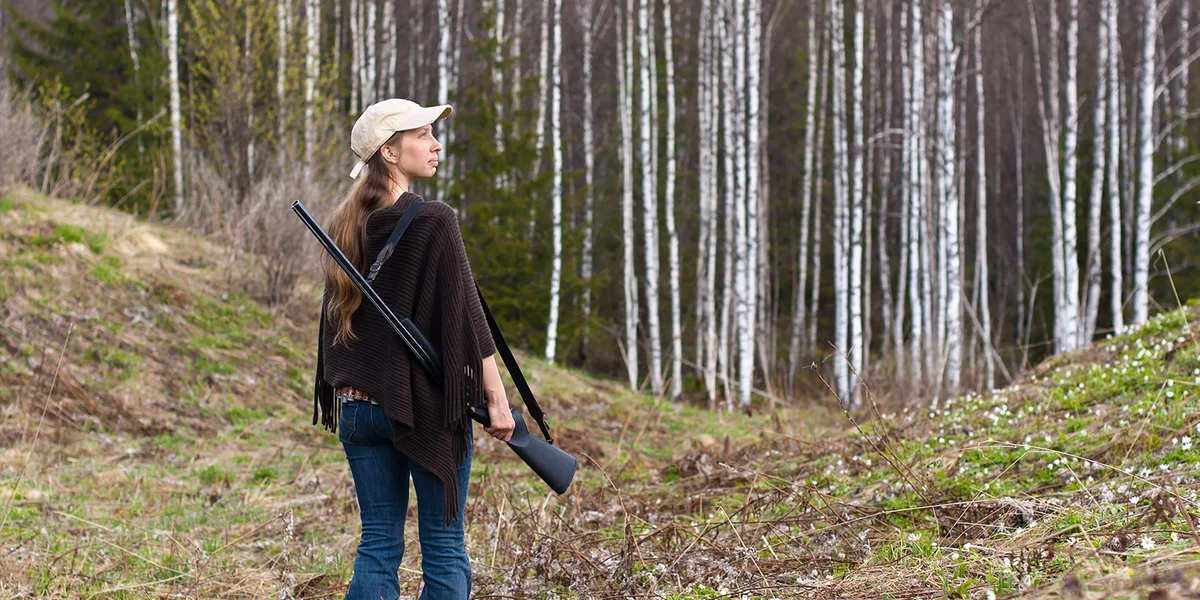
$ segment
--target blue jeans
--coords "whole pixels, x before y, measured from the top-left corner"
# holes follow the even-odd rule
[[[381,407],[370,402],[347,400],[341,406],[339,433],[352,473],[361,516],[362,532],[354,567],[353,577],[344,600],[395,600],[400,594],[398,571],[404,553],[404,530],[408,504],[410,475],[416,492],[419,541],[421,548],[424,585],[420,600],[466,600],[469,595],[472,573],[464,542],[463,512],[465,507],[471,462],[471,444],[466,458],[457,471],[460,493],[458,514],[449,527],[444,527],[444,486],[434,474],[393,447],[394,434],[390,420]]]

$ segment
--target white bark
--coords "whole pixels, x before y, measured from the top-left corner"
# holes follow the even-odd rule
[[[377,0],[365,0],[364,5],[364,20],[363,25],[364,51],[364,106],[377,102],[380,98],[380,94],[378,74],[378,47],[376,34]]]
[[[848,127],[845,103],[846,93],[846,53],[844,31],[843,3],[835,1],[831,3],[830,18],[832,34],[833,78],[832,88],[833,126],[833,185],[834,207],[833,245],[835,299],[834,374],[838,396],[843,403],[849,404],[851,391],[850,370],[846,359],[842,355],[848,353],[850,320],[849,309],[850,294],[849,285],[850,250],[849,211],[851,189],[849,179],[850,163],[847,150],[848,136]]]
[[[981,23],[976,26],[974,33],[974,57],[975,67],[974,82],[977,105],[976,118],[976,144],[977,178],[976,199],[977,203],[976,216],[976,268],[978,285],[977,294],[979,299],[976,308],[981,327],[985,370],[984,390],[992,390],[995,386],[994,372],[995,368],[992,350],[991,321],[988,287],[989,282],[987,252],[987,169],[985,135],[986,127],[985,112],[986,108],[983,79],[982,44],[982,27]],[[976,17],[981,20],[984,7],[984,0],[976,0]]]
[[[135,19],[130,0],[124,0],[124,7],[129,49],[134,75],[134,84],[137,89],[141,90],[140,75],[140,62],[138,53],[139,43],[135,35]],[[143,109],[139,98],[136,110],[136,126],[141,127],[143,120]],[[144,144],[140,135],[137,139],[137,146],[140,153],[144,152]],[[0,30],[3,30],[3,19],[0,15]]]
[[[822,256],[821,249],[823,228],[822,224],[823,214],[822,200],[826,122],[827,116],[831,111],[823,108],[817,112],[815,151],[813,160],[816,194],[814,198],[812,235],[812,283],[810,289],[809,309],[807,320],[808,330],[806,347],[810,349],[816,348],[817,331],[820,299]],[[829,79],[832,62],[829,55],[832,45],[832,33],[826,27],[823,45],[824,49],[820,54],[820,62],[817,73],[818,81],[818,97],[822,104],[831,104],[829,89],[830,84]]]
[[[623,64],[618,70],[618,87],[622,148],[623,201],[622,205],[623,227],[625,321],[625,350],[630,388],[636,390],[638,386],[638,355],[637,328],[639,316],[637,282],[634,257],[635,238],[633,209],[634,198],[632,108],[633,57],[631,40],[627,40],[628,35],[633,33],[632,13],[634,0],[627,0],[626,24],[624,28],[618,26],[618,62]]]
[[[396,43],[385,41],[381,46],[383,53],[382,63],[386,72],[384,78],[383,88],[387,97],[392,98],[396,97],[397,91],[396,71],[398,55]],[[382,30],[385,36],[385,40],[398,40],[399,36],[397,23],[395,17],[396,12],[395,0],[384,0],[382,22]]]
[[[1148,289],[1150,214],[1155,174],[1153,166],[1155,78],[1156,69],[1155,54],[1157,35],[1158,13],[1157,0],[1144,0],[1143,26],[1140,80],[1138,90],[1138,136],[1137,145],[1139,178],[1138,178],[1134,227],[1133,274],[1133,312],[1131,324],[1140,325],[1148,320]]]
[[[923,236],[922,217],[924,198],[921,174],[923,159],[920,149],[923,129],[924,86],[923,39],[921,7],[919,2],[912,2],[910,8],[909,37],[902,63],[904,67],[905,115],[905,153],[907,212],[907,245],[905,251],[909,258],[909,299],[911,314],[909,346],[909,360],[912,383],[920,383],[924,374],[929,372],[925,367],[929,357],[923,357],[927,333],[925,327],[928,322],[927,302],[931,300],[930,295],[922,293],[923,248],[926,243]]]
[[[714,193],[709,184],[710,166],[709,130],[711,126],[711,76],[712,58],[710,50],[711,26],[711,0],[702,0],[700,11],[698,64],[697,115],[698,143],[698,203],[699,211],[696,262],[695,363],[706,383],[707,398],[711,408],[713,400],[713,390],[707,386],[709,346],[707,342],[708,319],[712,292],[708,284],[708,257],[711,252],[712,217],[709,210],[710,200]]]
[[[448,104],[451,84],[452,36],[450,7],[447,0],[437,0],[437,14],[439,27],[439,42],[437,60],[438,84],[438,104]]]
[[[1089,204],[1087,265],[1088,269],[1085,318],[1081,341],[1082,345],[1089,345],[1094,336],[1099,308],[1101,285],[1101,218],[1104,188],[1107,122],[1107,82],[1109,45],[1107,41],[1106,6],[1102,6],[1098,27],[1096,86],[1094,94],[1093,119],[1094,126],[1092,168]],[[1102,0],[1102,5],[1106,5],[1109,0]]]
[[[179,67],[178,36],[179,8],[177,0],[166,0],[168,49],[168,70],[170,101],[170,114],[172,141],[175,216],[182,215],[184,207],[183,171]]]
[[[673,27],[671,7],[672,0],[663,0],[664,51],[665,55],[667,106],[666,141],[666,157],[667,163],[665,201],[666,227],[668,232],[672,331],[671,397],[676,400],[680,399],[683,391],[682,370],[682,338],[679,239],[675,221],[674,204],[676,169],[676,97],[673,43]]]
[[[728,407],[732,410],[732,399],[729,388],[730,360],[729,338],[731,326],[731,312],[737,291],[734,280],[735,268],[731,268],[735,263],[734,217],[738,185],[735,175],[734,152],[725,151],[723,155],[723,178],[725,183],[721,197],[724,203],[723,269],[717,362],[718,370],[725,385],[725,397]],[[720,16],[717,20],[717,39],[720,43],[721,65],[721,83],[718,87],[722,91],[721,106],[721,119],[722,139],[728,145],[736,135],[735,112],[737,101],[735,92],[733,35],[730,31],[731,0],[724,0],[719,3]]]
[[[698,256],[698,286],[703,297],[699,313],[702,323],[697,323],[698,347],[698,363],[703,365],[708,407],[716,407],[717,330],[716,293],[718,179],[717,142],[719,131],[719,118],[715,90],[719,82],[717,46],[714,39],[714,14],[720,3],[703,0],[701,17],[702,73],[700,94],[701,100],[700,110],[703,126],[700,137],[703,160],[701,164],[701,203],[702,211],[700,245]]]
[[[562,49],[561,26],[562,0],[554,0],[553,17],[553,38],[551,120],[551,132],[553,148],[552,219],[553,257],[552,262],[549,319],[545,357],[552,365],[555,359],[562,267],[562,169],[563,163],[561,117],[562,89],[561,59]]]
[[[540,158],[544,145],[545,124],[549,92],[550,75],[549,70],[549,38],[550,0],[542,0],[540,31],[539,64],[539,88],[537,118],[535,129],[536,148],[539,158],[537,162],[540,171]]]
[[[304,122],[305,139],[304,146],[304,180],[309,181],[312,177],[313,156],[316,144],[316,133],[314,120],[316,92],[316,85],[320,75],[320,4],[318,0],[306,0],[306,11],[307,26],[306,30],[307,46],[305,61],[305,99]]]
[[[658,308],[658,292],[659,270],[657,239],[657,221],[658,203],[650,158],[652,154],[650,114],[651,110],[651,94],[655,84],[650,77],[649,63],[651,59],[649,45],[649,5],[652,0],[642,0],[638,9],[638,25],[637,38],[641,81],[639,110],[640,114],[640,157],[642,181],[643,225],[643,239],[645,247],[645,288],[647,312],[647,322],[650,348],[649,367],[652,389],[656,395],[663,391],[661,338]]]
[[[289,20],[289,0],[277,0],[277,62],[276,85],[278,118],[277,131],[278,138],[282,143],[286,130],[286,108],[287,104],[286,87],[287,51]]]
[[[1189,50],[1190,46],[1189,42],[1190,0],[1178,0],[1178,21],[1176,25],[1179,39],[1177,43],[1181,64],[1178,72],[1174,97],[1175,102],[1174,111],[1176,120],[1183,120],[1187,118],[1189,103],[1189,79],[1191,57]],[[1181,158],[1187,149],[1187,137],[1182,126],[1177,126],[1174,130],[1174,147],[1177,155]]]
[[[585,216],[583,247],[581,262],[581,277],[584,286],[581,303],[581,312],[586,322],[581,343],[584,356],[587,356],[589,339],[591,308],[591,289],[593,262],[594,188],[594,171],[595,165],[592,79],[593,25],[593,0],[582,0],[578,6],[581,16],[581,28],[583,32],[583,80],[584,94],[583,137],[585,172],[584,208]],[[501,14],[504,0],[500,1]],[[497,95],[501,89],[497,84]]]
[[[795,283],[792,326],[789,348],[788,373],[789,387],[793,387],[799,362],[803,334],[806,329],[806,290],[809,250],[809,230],[812,208],[812,188],[814,179],[813,171],[820,166],[814,163],[815,140],[816,136],[815,125],[817,106],[817,91],[819,74],[823,65],[817,45],[817,2],[812,2],[809,7],[807,26],[807,54],[809,70],[806,93],[804,155],[801,194],[801,210],[800,229],[798,239],[799,249],[797,265],[798,274]]]
[[[351,56],[351,94],[350,111],[352,115],[357,115],[363,107],[362,81],[362,39],[360,15],[361,11],[360,0],[350,0],[349,13]]]
[[[502,154],[505,147],[502,124],[504,120],[504,104],[502,100],[504,93],[504,71],[500,64],[504,59],[505,35],[505,0],[493,0],[496,13],[495,30],[496,45],[493,58],[492,75],[496,114],[495,141],[497,152]],[[591,0],[582,0],[579,5],[584,31],[584,54],[585,58],[584,71],[586,101],[590,108],[591,96],[590,86],[591,68],[591,43],[592,39],[591,22]],[[588,107],[585,118],[585,152],[590,157],[592,153],[590,137],[591,111]],[[587,308],[590,304],[590,288],[584,288],[584,315],[590,314]],[[589,208],[591,196],[591,175],[589,166],[588,180]],[[587,334],[585,329],[584,346],[586,347]],[[585,251],[586,260],[590,261],[589,254]],[[590,238],[585,241],[585,248],[590,242]],[[590,262],[588,266],[590,278]]]
[[[1078,243],[1076,221],[1079,111],[1078,106],[1078,0],[1067,0],[1067,49],[1065,82],[1063,203],[1062,207],[1063,237],[1065,312],[1064,334],[1066,345],[1064,349],[1071,350],[1081,347],[1082,342],[1082,325],[1080,317],[1079,268],[1077,248]]]
[[[760,168],[763,153],[760,146],[761,131],[760,116],[761,101],[760,97],[761,75],[760,67],[762,26],[760,0],[749,0],[744,21],[747,28],[746,42],[747,72],[745,88],[748,94],[746,122],[746,207],[746,279],[745,284],[746,312],[745,346],[740,349],[739,392],[739,402],[743,408],[749,406],[754,376],[757,323],[759,318],[758,309],[760,302],[758,224],[759,204],[763,195]]]
[[[939,15],[939,73],[938,100],[939,203],[941,228],[940,236],[945,255],[945,262],[942,270],[945,274],[945,334],[944,343],[945,376],[942,397],[957,395],[959,385],[962,349],[961,270],[959,239],[959,197],[957,191],[957,173],[955,103],[954,85],[956,80],[956,57],[958,53],[953,40],[953,7],[950,0],[943,0]]]
[[[869,284],[869,276],[864,278],[863,251],[864,209],[866,201],[864,167],[865,141],[864,98],[864,16],[861,2],[855,4],[854,15],[854,62],[850,92],[852,112],[851,117],[853,137],[849,142],[851,167],[848,203],[850,222],[849,296],[850,302],[849,310],[850,326],[849,350],[852,370],[861,376],[863,370],[864,350],[865,345],[863,320],[864,286]],[[850,408],[856,407],[859,402],[859,391],[856,377],[852,373],[849,378]]]
[[[1123,282],[1123,262],[1122,257],[1123,237],[1122,200],[1118,170],[1120,150],[1120,102],[1121,98],[1119,86],[1120,42],[1116,0],[1105,0],[1106,8],[1104,17],[1107,31],[1108,59],[1106,85],[1108,140],[1107,182],[1110,212],[1110,274],[1111,278],[1110,305],[1113,332],[1118,335],[1124,329],[1123,310],[1124,291]]]

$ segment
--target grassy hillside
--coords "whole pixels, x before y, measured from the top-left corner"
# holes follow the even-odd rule
[[[677,598],[1199,597],[1197,476],[1200,457],[1200,359],[1195,310],[1185,309],[1158,317],[1144,328],[1041,366],[1018,384],[985,396],[965,396],[922,410],[857,415],[862,425],[821,406],[759,411],[753,416],[703,411],[627,392],[622,385],[520,356],[564,448],[580,457],[582,468],[571,491],[560,498],[545,490],[502,445],[479,433],[466,521],[478,597]],[[317,290],[309,281],[289,310],[269,310],[228,283],[254,275],[231,270],[228,252],[175,229],[136,222],[125,215],[16,192],[0,200],[0,597],[143,598],[338,598],[349,578],[359,528],[352,484],[337,438],[310,424]],[[419,553],[412,518],[402,581],[409,596],[418,592]]]

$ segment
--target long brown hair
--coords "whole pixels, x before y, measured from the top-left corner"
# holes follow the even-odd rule
[[[329,234],[350,261],[361,271],[365,265],[363,254],[367,219],[373,212],[390,204],[394,200],[391,196],[391,171],[381,152],[377,150],[366,162],[362,175],[351,188],[346,197],[332,215],[328,228]],[[326,252],[323,259],[327,286],[330,291],[328,310],[329,322],[337,324],[333,344],[344,343],[357,338],[352,329],[351,317],[362,301],[362,293]],[[403,132],[396,132],[383,144],[394,148],[399,142]]]

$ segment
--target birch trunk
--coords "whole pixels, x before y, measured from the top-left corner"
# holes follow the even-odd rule
[[[851,166],[849,197],[850,235],[849,286],[850,348],[851,370],[862,375],[864,355],[863,292],[864,285],[869,285],[869,277],[863,278],[863,240],[864,208],[866,201],[864,169],[864,132],[865,128],[863,99],[864,63],[864,17],[861,1],[854,8],[854,62],[850,92],[851,96],[853,137],[849,142]],[[849,404],[852,409],[860,403],[856,376],[851,373],[848,378]]]
[[[978,301],[976,308],[981,328],[985,369],[984,380],[984,390],[991,390],[995,388],[994,369],[994,357],[992,352],[991,319],[988,286],[989,282],[987,252],[987,169],[985,135],[986,128],[982,52],[982,17],[984,6],[984,0],[976,0],[976,17],[979,21],[974,30],[974,55],[975,69],[974,82],[977,105],[976,114],[976,162],[977,176],[976,199],[977,203],[976,216],[976,268],[978,283],[977,293]]]
[[[365,74],[364,97],[364,105],[373,104],[379,100],[378,68],[378,47],[376,34],[377,12],[377,0],[364,0],[364,21],[363,26],[364,50],[364,68]]]
[[[304,124],[305,130],[304,157],[304,178],[307,182],[312,180],[312,174],[313,156],[316,144],[316,133],[314,119],[316,92],[316,85],[320,75],[320,3],[316,0],[306,0],[305,14],[307,21],[306,26],[307,50],[305,60],[305,99]]]
[[[730,351],[729,340],[731,325],[731,312],[737,291],[734,279],[736,268],[735,253],[734,218],[738,185],[735,175],[734,152],[725,151],[723,165],[725,185],[721,197],[724,203],[723,274],[721,295],[720,336],[717,352],[718,370],[724,383],[726,406],[732,411],[732,396],[729,388],[730,376]],[[734,115],[737,102],[734,90],[736,83],[734,76],[734,53],[730,19],[732,12],[730,3],[738,0],[722,0],[721,5],[721,16],[718,20],[717,38],[721,45],[721,84],[718,88],[723,92],[721,105],[722,127],[722,139],[729,143],[736,135]]]
[[[1148,289],[1150,214],[1155,174],[1153,165],[1155,80],[1156,66],[1155,57],[1158,17],[1157,0],[1144,0],[1143,29],[1140,80],[1138,90],[1138,135],[1137,146],[1139,175],[1138,180],[1134,231],[1132,325],[1140,325],[1148,320]]]
[[[823,109],[818,111],[817,118],[814,165],[814,171],[816,191],[814,199],[812,238],[812,285],[810,289],[810,309],[808,313],[808,341],[806,347],[812,349],[816,347],[820,299],[822,255],[821,251],[823,227],[822,228],[823,213],[822,200],[826,122],[827,114],[831,112]],[[818,97],[823,104],[831,103],[829,92],[829,73],[832,63],[829,54],[832,44],[832,34],[826,28],[823,46],[826,50],[820,53],[820,62],[817,73],[818,79]]]
[[[959,199],[956,188],[957,174],[955,106],[954,84],[956,80],[955,59],[958,52],[953,41],[953,8],[950,0],[943,0],[939,16],[939,89],[938,124],[940,129],[938,138],[940,171],[939,182],[940,235],[945,254],[945,262],[942,270],[945,274],[945,338],[944,343],[945,377],[941,397],[949,397],[957,394],[960,379],[962,318],[961,309],[961,269],[959,241]]]
[[[437,13],[439,32],[439,42],[437,60],[438,84],[438,104],[449,104],[450,73],[452,54],[452,37],[450,9],[447,0],[437,0]]]
[[[125,21],[127,28],[128,44],[134,75],[134,84],[137,89],[141,90],[140,73],[140,63],[138,51],[139,44],[134,31],[135,19],[130,0],[124,0]],[[136,124],[140,128],[143,121],[143,109],[140,98],[137,103],[136,114]],[[141,136],[137,136],[137,145],[139,153],[144,153],[144,144]],[[0,17],[0,29],[4,20]]]
[[[277,62],[276,85],[278,118],[277,129],[278,138],[282,143],[286,130],[286,87],[287,49],[289,22],[288,16],[289,10],[288,4],[289,0],[277,0]],[[281,160],[285,160],[281,155]]]
[[[683,391],[682,370],[682,338],[679,239],[676,228],[674,203],[676,170],[676,96],[673,45],[673,20],[671,8],[671,0],[663,0],[664,51],[665,55],[667,105],[666,142],[666,157],[667,163],[665,199],[666,203],[666,226],[669,239],[669,256],[672,332],[672,345],[671,398],[679,401]]]
[[[1081,347],[1083,330],[1080,318],[1079,269],[1077,246],[1078,242],[1076,222],[1078,151],[1078,5],[1079,0],[1067,0],[1067,21],[1064,129],[1064,175],[1062,216],[1064,268],[1065,315],[1064,332],[1067,351]]]
[[[761,45],[762,26],[760,0],[749,0],[744,21],[747,33],[745,37],[747,109],[746,120],[746,194],[745,198],[746,212],[746,280],[744,289],[747,297],[746,312],[745,347],[741,349],[740,402],[743,408],[749,406],[754,378],[758,323],[760,316],[759,305],[763,304],[759,282],[759,217],[760,203],[763,195],[760,177],[762,156],[760,115],[761,103]]]
[[[846,95],[846,60],[843,3],[831,2],[832,57],[834,61],[832,82],[833,130],[833,185],[834,207],[833,244],[835,300],[835,345],[834,369],[837,393],[841,402],[848,405],[851,401],[850,369],[847,363],[850,327],[849,304],[850,300],[849,217],[851,188],[849,183],[848,128],[845,103]]]
[[[166,0],[168,52],[168,70],[170,102],[174,191],[174,210],[176,217],[182,216],[184,209],[183,169],[179,69],[178,37],[179,9],[178,0]]]
[[[350,111],[351,115],[357,115],[362,107],[362,94],[361,90],[362,84],[361,70],[362,54],[362,43],[360,14],[361,8],[360,4],[361,0],[350,0],[349,13],[351,52],[351,90]]]
[[[562,86],[561,61],[562,48],[561,29],[562,0],[554,0],[553,19],[553,46],[552,71],[553,75],[551,107],[551,132],[553,147],[552,220],[553,252],[550,295],[551,301],[545,358],[552,364],[555,360],[562,266],[562,170],[563,162],[561,120]]]
[[[815,124],[818,79],[823,63],[819,54],[816,35],[817,25],[817,2],[810,3],[807,27],[807,54],[809,70],[806,93],[804,155],[801,194],[801,213],[799,237],[798,274],[795,283],[792,328],[790,339],[787,378],[789,389],[793,389],[801,351],[802,335],[805,331],[806,318],[806,289],[809,246],[809,227],[812,209],[813,170],[820,166],[814,164]]]
[[[581,259],[581,277],[583,284],[581,312],[585,320],[585,325],[581,341],[582,353],[585,361],[588,355],[591,308],[591,291],[593,262],[594,190],[594,169],[595,165],[592,79],[593,23],[593,0],[582,0],[579,5],[581,16],[581,27],[583,34],[583,79],[584,95],[583,138],[585,169],[584,211],[585,215],[583,246],[583,255]],[[503,9],[503,0],[500,0],[500,8]],[[501,93],[497,86],[497,95]],[[500,133],[498,128],[497,133],[498,139]]]
[[[1094,337],[1098,313],[1101,287],[1101,219],[1104,189],[1107,122],[1107,104],[1108,44],[1107,40],[1108,30],[1105,17],[1107,0],[1102,0],[1101,17],[1098,24],[1097,69],[1093,119],[1094,127],[1091,185],[1089,201],[1087,279],[1086,311],[1081,344],[1088,345]]]
[[[933,302],[930,277],[929,244],[925,181],[926,159],[924,151],[925,121],[925,79],[923,18],[921,2],[916,0],[911,3],[911,75],[909,115],[909,209],[910,299],[912,314],[910,341],[910,358],[915,382],[933,377],[931,343],[931,306]]]
[[[1124,290],[1123,286],[1122,233],[1123,223],[1119,175],[1120,133],[1120,91],[1119,86],[1120,42],[1116,0],[1105,0],[1106,6],[1104,18],[1107,31],[1106,41],[1108,46],[1107,84],[1108,141],[1107,182],[1110,212],[1110,269],[1111,279],[1110,304],[1113,335],[1119,335],[1124,330],[1123,311]]]
[[[651,94],[655,84],[650,77],[649,63],[651,59],[649,51],[649,5],[652,0],[641,0],[638,11],[638,39],[640,76],[642,83],[640,90],[640,136],[643,218],[643,239],[645,247],[645,287],[648,331],[650,348],[649,369],[652,389],[655,394],[661,394],[663,389],[661,338],[658,309],[658,288],[659,272],[657,238],[657,219],[658,205],[650,157],[652,153],[650,113],[651,109]]]
[[[504,69],[500,67],[504,58],[505,36],[505,0],[495,0],[495,44],[492,69],[492,78],[496,116],[495,139],[497,154],[503,154],[505,147],[502,124],[505,120],[504,103]],[[591,44],[592,40],[591,21],[592,0],[582,0],[579,6],[582,18],[581,22],[584,33],[584,72],[586,103],[588,107],[585,111],[585,152],[590,157],[593,151],[590,140],[591,116],[590,104],[591,100],[590,82],[591,78]],[[584,288],[584,315],[589,315],[590,297],[590,288]],[[591,176],[590,171],[586,174],[590,208]],[[585,329],[582,344],[586,355],[587,337],[587,330]],[[586,260],[591,261],[589,252],[585,251]],[[585,249],[590,242],[590,238],[585,238]],[[590,278],[590,261],[587,266],[589,273],[585,279]]]
[[[710,113],[712,104],[710,83],[712,59],[710,51],[711,25],[711,0],[702,0],[699,17],[697,115],[698,143],[698,223],[696,273],[695,365],[704,380],[709,408],[713,406],[712,390],[707,383],[709,346],[707,337],[708,323],[710,316],[709,306],[713,290],[708,284],[708,258],[711,253],[712,217],[709,210],[710,200],[714,193],[709,184],[710,168],[709,145],[711,122]]]
[[[626,24],[624,28],[618,26],[618,61],[622,66],[618,71],[618,87],[622,148],[623,201],[622,205],[623,227],[625,322],[625,349],[630,389],[638,390],[638,355],[637,328],[639,315],[637,285],[634,256],[635,237],[634,232],[634,200],[632,106],[633,57],[631,44],[625,33],[633,34],[632,16],[633,0],[627,0]]]
[[[704,354],[705,385],[708,395],[709,408],[716,408],[717,330],[716,293],[718,183],[717,144],[719,133],[719,113],[716,103],[715,89],[719,82],[717,48],[713,33],[716,28],[713,21],[719,3],[703,0],[708,9],[707,16],[708,28],[702,27],[705,48],[707,84],[704,88],[707,100],[703,111],[706,115],[707,133],[700,142],[707,148],[707,193],[702,200],[707,199],[707,243],[704,253],[706,260],[704,268],[704,288],[706,297],[704,305]]]
[[[382,47],[384,54],[383,64],[386,71],[384,82],[387,98],[393,98],[397,96],[397,84],[396,75],[398,54],[396,44],[385,41]],[[397,26],[395,0],[385,0],[383,6],[382,30],[386,36],[386,40],[400,40]]]

